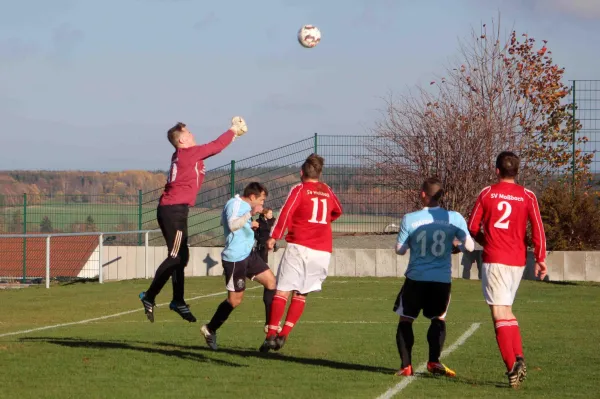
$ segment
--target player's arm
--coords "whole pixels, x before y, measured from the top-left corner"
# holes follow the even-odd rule
[[[279,216],[274,224],[270,234],[270,238],[274,240],[280,240],[283,236],[285,232],[289,225],[291,218],[298,206],[300,201],[301,185],[297,185],[291,189],[285,202],[279,214]]]
[[[243,118],[239,117],[233,117],[230,129],[221,135],[215,140],[206,144],[200,145],[194,147],[194,155],[199,160],[204,160],[221,152],[235,140],[235,138],[247,133],[247,127]]]
[[[469,233],[466,222],[463,216],[457,213],[453,213],[454,219],[453,223],[457,228],[455,236],[461,243],[457,246],[462,252],[466,251],[471,252],[475,249],[475,244],[472,238]]]
[[[251,218],[251,212],[248,212],[242,215],[238,215],[240,209],[241,201],[233,201],[226,205],[225,214],[228,226],[231,231],[236,231],[242,228]]]
[[[475,240],[478,243],[483,246],[485,245],[485,238],[484,234],[481,230],[481,224],[483,216],[483,205],[484,191],[478,197],[476,202],[472,210],[468,225],[468,231]]]
[[[333,222],[339,218],[342,215],[343,211],[341,204],[338,198],[329,186],[328,187],[330,193],[333,206],[331,212],[331,222]]]
[[[405,255],[409,248],[409,237],[410,235],[408,223],[405,216],[403,217],[400,228],[397,238],[396,249],[396,253],[399,255]]]
[[[537,199],[534,193],[528,190],[526,192],[529,199],[527,210],[528,210],[528,218],[532,227],[532,239],[534,246],[536,262],[540,263],[545,261],[546,257],[546,241],[544,228],[541,216]]]

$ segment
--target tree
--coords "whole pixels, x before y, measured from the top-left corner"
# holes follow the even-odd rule
[[[10,230],[14,233],[21,233],[23,230],[23,221],[22,214],[20,209],[18,209],[13,212],[12,219],[12,224]]]
[[[97,230],[97,229],[94,218],[90,215],[88,215],[87,219],[86,217],[85,227],[85,231],[88,232],[96,232]]]
[[[600,210],[597,193],[592,192],[581,182],[577,182],[575,186],[570,182],[564,182],[556,181],[547,187],[539,198],[540,211],[546,235],[548,251],[575,251],[596,250],[600,249]]]
[[[578,147],[588,139],[574,135],[581,125],[573,119],[572,106],[564,101],[569,94],[569,88],[562,83],[563,69],[554,64],[545,42],[538,50],[535,40],[526,35],[518,36],[514,30],[505,41],[502,37],[500,27],[489,30],[484,23],[479,34],[473,30],[469,41],[461,42],[458,60],[445,70],[445,76],[432,80],[428,88],[420,87],[399,99],[389,97],[383,117],[372,129],[375,135],[387,141],[390,145],[371,148],[371,165],[380,171],[380,183],[393,185],[400,190],[417,190],[425,176],[436,176],[442,180],[446,193],[443,205],[466,214],[480,190],[495,179],[495,158],[502,150],[513,150],[522,157],[521,178],[530,184],[543,181],[553,172],[571,173],[573,139]],[[584,154],[578,150],[575,154],[575,173],[579,178],[586,174],[593,154]]]
[[[53,232],[53,228],[52,223],[48,216],[44,216],[44,217],[40,223],[40,232],[45,233],[51,233]]]

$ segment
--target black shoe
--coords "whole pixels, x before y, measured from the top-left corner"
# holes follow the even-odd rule
[[[191,312],[188,305],[184,302],[178,302],[172,301],[169,306],[169,308],[177,313],[185,320],[189,322],[194,322],[198,321],[196,319]]]
[[[279,336],[279,335],[275,337],[275,347],[271,349],[278,351],[281,349],[282,349],[286,342],[287,338],[287,336]]]
[[[512,371],[507,372],[506,374],[508,378],[509,386],[516,389],[520,387],[521,382],[522,370],[524,363],[518,362],[519,361],[515,362],[511,370]]]
[[[269,336],[271,337],[267,337],[259,349],[260,352],[265,353],[269,352],[269,350],[275,350],[277,345],[276,340],[276,336]]]
[[[519,363],[521,364],[519,377],[519,381],[522,382],[526,379],[527,375],[527,370],[524,358],[520,356],[517,356],[517,363]]]
[[[151,301],[147,299],[146,298],[145,292],[139,293],[139,297],[144,307],[145,313],[149,321],[153,323],[154,321],[154,314],[153,310],[155,306],[156,306],[154,301]]]

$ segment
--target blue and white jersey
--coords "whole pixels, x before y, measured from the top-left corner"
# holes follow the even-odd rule
[[[474,244],[468,232],[466,221],[461,214],[438,207],[432,207],[407,214],[403,217],[397,240],[396,252],[402,255],[410,248],[410,260],[405,276],[412,280],[451,283],[451,257],[454,238],[460,240],[463,245],[467,242],[466,248],[471,251]]]
[[[224,207],[221,217],[221,222],[224,228],[225,246],[222,252],[222,259],[226,261],[233,262],[241,261],[249,256],[254,245],[254,232],[251,227],[251,206],[237,195],[228,201]]]

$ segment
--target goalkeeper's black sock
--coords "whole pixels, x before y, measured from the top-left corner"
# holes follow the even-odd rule
[[[275,295],[276,289],[270,290],[265,287],[263,293],[263,300],[265,307],[265,312],[266,316],[265,320],[265,325],[268,325],[271,312],[271,310],[273,299]]]
[[[210,322],[209,322],[207,326],[212,333],[216,332],[223,324],[227,320],[234,308],[227,300],[224,300],[218,307]]]
[[[414,337],[412,325],[412,322],[404,321],[400,321],[398,325],[396,336],[396,341],[398,350],[402,363],[400,368],[404,368],[412,364],[412,348],[414,344]]]
[[[432,319],[427,335],[427,339],[429,344],[429,362],[439,363],[440,359],[441,352],[443,348],[446,336],[446,324],[444,320],[436,319]]]

